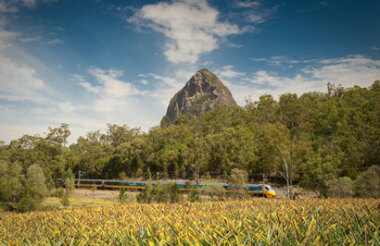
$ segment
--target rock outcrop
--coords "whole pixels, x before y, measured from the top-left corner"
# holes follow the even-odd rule
[[[227,105],[232,106],[237,105],[231,93],[227,87],[218,79],[218,77],[206,69],[204,68],[195,73],[180,91],[176,93],[174,97],[170,101],[166,114],[168,121],[173,121],[180,115],[188,112],[199,115],[203,112],[214,109],[218,105]]]

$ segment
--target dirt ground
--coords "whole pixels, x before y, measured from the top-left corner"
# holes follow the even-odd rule
[[[316,198],[318,198],[318,195],[313,191],[306,190],[300,187],[294,186],[293,188],[293,192],[295,195],[297,199]],[[286,186],[282,187],[274,187],[272,186],[276,193],[276,198],[284,199],[287,198],[287,190]]]
[[[117,200],[119,193],[119,191],[117,190],[99,190],[93,191],[89,189],[75,189],[73,193],[73,196],[78,197],[85,197],[98,199],[113,200]]]

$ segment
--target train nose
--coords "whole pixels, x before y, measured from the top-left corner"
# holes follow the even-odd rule
[[[271,192],[267,192],[269,193],[269,197],[275,197],[276,195],[277,194],[273,191],[269,191]]]

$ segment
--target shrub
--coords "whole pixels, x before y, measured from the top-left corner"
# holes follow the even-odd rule
[[[60,202],[61,202],[62,206],[67,207],[70,205],[69,197],[66,192],[65,194],[62,198]]]
[[[189,199],[187,199],[191,202],[201,201],[200,200],[200,189],[197,185],[196,187],[192,188],[189,194]]]
[[[170,202],[173,203],[182,201],[182,195],[179,189],[177,184],[175,183],[170,183],[166,185],[168,187],[166,187],[169,192],[169,194]]]
[[[201,191],[202,194],[210,197],[211,200],[225,200],[226,196],[226,191],[223,187],[222,185],[209,183],[204,185]]]
[[[75,183],[73,182],[75,182],[73,178],[66,178],[65,181],[65,189],[68,196],[71,196],[72,193],[75,188]]]
[[[331,197],[338,197],[343,198],[352,197],[354,194],[354,184],[352,180],[348,177],[341,177],[341,178],[328,181],[328,196]]]
[[[245,170],[241,170],[234,168],[236,169],[232,169],[231,174],[228,180],[229,180],[229,188],[228,197],[234,199],[244,199],[249,197],[248,193],[245,191],[245,187],[248,181],[248,174]]]
[[[40,206],[43,199],[43,196],[34,188],[36,187],[30,187],[29,185],[25,185],[22,190],[21,197],[17,204],[16,209],[17,211],[22,212],[37,210]]]
[[[119,202],[124,203],[127,199],[127,197],[128,199],[127,194],[124,187],[123,186],[120,190],[119,195]]]
[[[140,203],[150,203],[152,202],[153,190],[153,186],[149,183],[147,183],[144,190],[139,194],[137,196],[137,201]]]
[[[178,202],[182,200],[182,195],[179,190],[178,186],[174,183],[170,183],[165,185],[163,185],[159,182],[158,182],[153,186],[149,183],[146,184],[145,188],[137,197],[137,201],[141,203],[162,202]]]
[[[65,192],[65,191],[64,189],[60,187],[61,188],[57,188],[52,194],[52,196],[62,198],[64,196]]]
[[[380,196],[380,182],[379,178],[380,174],[380,166],[373,165],[360,175],[355,182],[355,192],[357,196],[362,197],[368,197],[379,198]]]

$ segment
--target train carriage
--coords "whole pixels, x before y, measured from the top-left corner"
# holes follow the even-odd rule
[[[128,190],[140,191],[144,189],[147,183],[155,185],[155,182],[141,181],[129,181],[111,180],[89,179],[76,179],[75,182],[77,188],[83,187],[84,188],[88,188],[95,187],[101,189],[119,189],[123,187]],[[264,184],[248,184],[244,189],[252,196],[258,195],[259,196],[264,196],[268,198],[271,197],[275,197],[276,195],[275,191],[268,185]],[[180,191],[188,191],[192,188],[188,188],[184,182],[176,182],[177,185]],[[224,183],[216,183],[208,185],[221,185],[228,193],[230,190],[228,184]],[[208,184],[196,184],[195,182],[191,182],[194,189],[197,185],[200,189]],[[164,181],[159,183],[166,184],[170,182]]]

